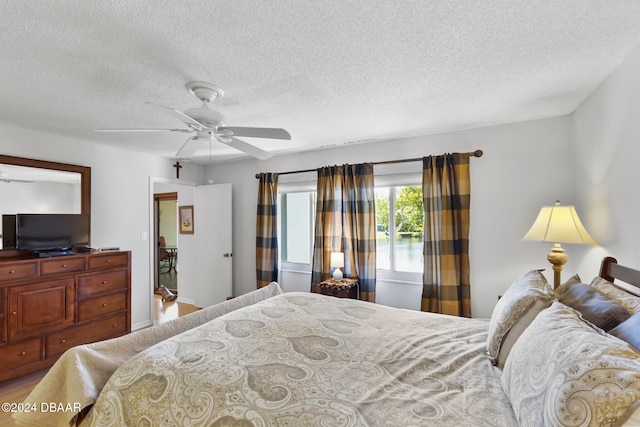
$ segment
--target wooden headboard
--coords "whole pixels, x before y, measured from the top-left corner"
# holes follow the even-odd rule
[[[612,257],[605,257],[602,261],[599,276],[612,283],[616,279],[639,288],[640,288],[640,271],[627,267],[618,264],[616,259]]]

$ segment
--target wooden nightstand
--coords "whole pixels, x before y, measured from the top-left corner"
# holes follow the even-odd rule
[[[340,281],[331,278],[318,284],[318,287],[321,294],[343,298],[357,299],[358,295],[358,279],[344,278]]]

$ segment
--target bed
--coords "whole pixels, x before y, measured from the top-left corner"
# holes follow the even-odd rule
[[[25,402],[81,402],[82,412],[13,414],[22,425],[141,426],[393,426],[638,425],[635,413],[640,401],[640,356],[633,333],[640,325],[640,298],[613,285],[616,278],[640,285],[640,272],[618,265],[611,257],[603,261],[600,275],[585,285],[576,275],[554,292],[539,270],[531,270],[513,282],[498,302],[490,319],[470,319],[392,308],[365,302],[307,293],[283,293],[276,284],[197,313],[197,317],[179,318],[173,325],[136,332],[127,337],[72,349],[52,369]]]

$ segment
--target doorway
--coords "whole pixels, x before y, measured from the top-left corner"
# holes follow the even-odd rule
[[[154,194],[154,246],[155,250],[154,259],[154,270],[155,286],[154,293],[161,294],[165,288],[175,295],[178,295],[178,256],[179,252],[178,243],[178,210],[177,206],[178,192],[171,192],[169,193],[160,193]]]
[[[202,308],[224,301],[232,294],[232,241],[231,237],[232,225],[231,217],[232,201],[231,184],[198,185],[194,183],[154,177],[149,178],[149,236],[148,240],[149,258],[149,311],[150,319],[155,319],[157,306],[168,312],[168,308],[183,303]],[[174,301],[157,302],[155,292],[163,273],[158,272],[159,262],[158,258],[160,229],[158,222],[159,199],[168,199],[173,201],[177,197],[178,206],[194,206],[193,223],[193,233],[180,233],[176,224],[178,249],[176,263],[176,270],[178,298]],[[160,225],[164,218],[160,217]]]

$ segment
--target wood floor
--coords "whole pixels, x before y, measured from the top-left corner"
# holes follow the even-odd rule
[[[198,308],[190,304],[186,304],[175,301],[173,302],[162,302],[160,295],[154,295],[154,325],[185,315],[198,310]]]
[[[45,369],[16,379],[0,383],[0,403],[18,403],[24,401],[30,392],[46,373],[48,369]],[[4,411],[0,411],[0,427],[12,426],[16,426],[12,417],[11,414]]]
[[[5,402],[14,403],[22,402],[46,373],[46,369],[16,379],[3,382],[0,382],[0,404]],[[199,310],[195,306],[178,302],[162,302],[160,295],[155,295],[154,302],[154,324],[158,324],[178,317]],[[0,427],[16,426],[10,414],[0,410]]]

